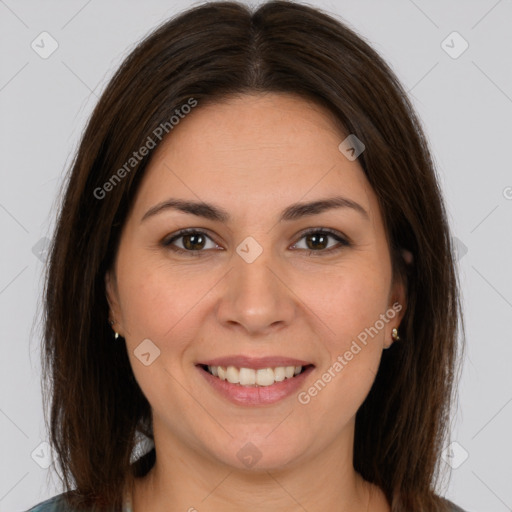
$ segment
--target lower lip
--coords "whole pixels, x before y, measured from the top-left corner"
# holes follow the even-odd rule
[[[230,401],[238,405],[246,405],[250,406],[272,404],[288,397],[296,392],[303,384],[308,375],[313,371],[314,367],[310,366],[300,374],[292,378],[288,378],[283,381],[275,383],[269,386],[249,387],[231,383],[214,376],[199,366],[196,367],[206,380],[217,392]]]

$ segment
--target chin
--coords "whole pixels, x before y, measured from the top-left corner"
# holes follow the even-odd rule
[[[304,455],[303,447],[309,445],[309,443],[296,441],[286,432],[280,436],[269,434],[272,430],[272,428],[263,434],[256,434],[232,439],[218,451],[212,454],[216,458],[225,464],[239,470],[254,473],[276,470],[292,466]]]

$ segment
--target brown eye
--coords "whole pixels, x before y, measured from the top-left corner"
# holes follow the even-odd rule
[[[328,246],[330,236],[323,233],[313,233],[309,234],[305,237],[306,239],[306,243],[311,250],[324,249]]]
[[[188,250],[196,250],[204,248],[205,240],[205,236],[200,233],[194,234],[188,234],[181,237],[183,240],[183,246]]]
[[[308,250],[312,252],[318,252],[329,253],[350,245],[350,243],[343,237],[337,233],[326,229],[317,229],[303,233],[301,239],[306,240],[306,247],[303,247],[304,250]],[[329,239],[333,239],[339,243],[329,246]]]
[[[162,245],[177,253],[182,253],[193,256],[199,256],[208,249],[220,248],[205,232],[195,229],[187,229],[181,231],[174,235],[163,240]],[[306,241],[306,247],[297,247],[298,242],[293,246],[306,251],[319,253],[318,255],[335,252],[352,244],[339,233],[324,228],[311,230],[302,234],[301,239]],[[336,241],[336,243],[330,245],[330,240]],[[207,247],[207,246],[209,240],[213,246]]]
[[[183,230],[173,236],[162,241],[162,245],[178,253],[186,253],[194,256],[198,255],[206,249],[214,248],[218,247],[205,232],[194,229],[190,229],[186,230]],[[206,247],[207,241],[211,241],[213,247]],[[176,242],[181,240],[181,248]]]

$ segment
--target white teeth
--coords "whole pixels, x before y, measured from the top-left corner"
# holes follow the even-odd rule
[[[239,372],[239,383],[242,385],[251,385],[255,383],[256,379],[256,373],[255,369],[241,368]]]
[[[266,368],[264,369],[258,369],[256,372],[256,383],[260,386],[268,386],[274,384],[275,380],[274,379],[274,370],[271,368]]]
[[[274,380],[277,382],[284,381],[286,376],[285,375],[285,368],[283,367],[278,367],[274,369]]]
[[[225,367],[219,366],[208,366],[208,372],[222,380],[226,380],[233,384],[239,384],[243,386],[269,386],[277,382],[281,382],[300,374],[303,368],[302,366],[291,366],[271,368],[256,369],[246,368],[239,368],[232,366]]]
[[[228,366],[226,372],[226,380],[231,383],[234,384],[238,384],[239,382],[239,371],[236,367],[232,366]]]

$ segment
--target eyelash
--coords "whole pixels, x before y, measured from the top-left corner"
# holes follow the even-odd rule
[[[187,228],[179,231],[170,237],[165,238],[162,242],[163,247],[171,249],[174,252],[180,254],[186,254],[187,256],[198,257],[207,250],[185,250],[173,245],[173,242],[184,236],[191,234],[199,234],[206,237],[215,243],[205,231],[193,228]],[[352,244],[337,232],[328,228],[313,228],[302,233],[298,241],[311,234],[326,234],[338,241],[340,245],[326,249],[313,250],[303,249],[302,250],[314,253],[332,254],[337,252],[346,247],[350,247]],[[294,245],[298,243],[297,241]]]

